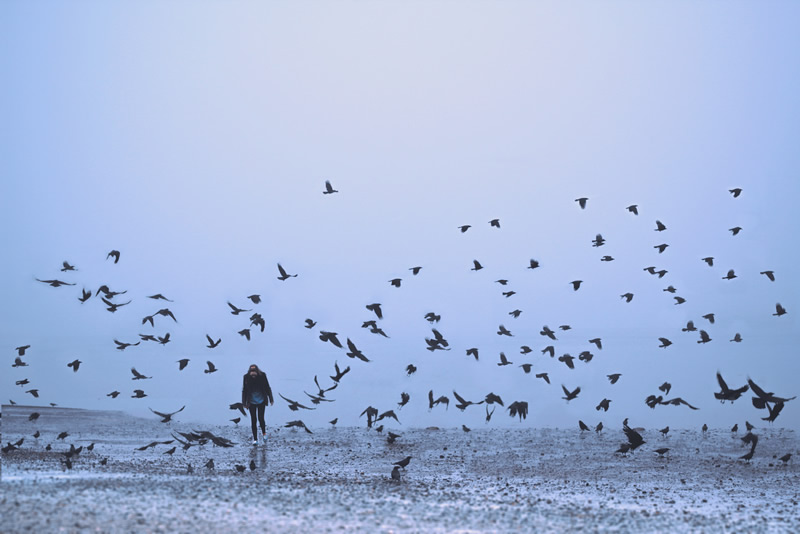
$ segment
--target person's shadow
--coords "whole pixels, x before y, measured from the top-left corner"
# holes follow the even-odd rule
[[[255,464],[257,469],[266,469],[267,465],[267,451],[265,446],[258,446],[250,448],[250,458]]]

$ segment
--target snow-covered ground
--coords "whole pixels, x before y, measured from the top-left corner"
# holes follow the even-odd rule
[[[2,445],[25,439],[19,448],[2,454],[2,486],[0,510],[2,532],[132,532],[309,531],[558,531],[721,531],[800,532],[800,469],[797,455],[785,463],[778,459],[786,453],[798,454],[799,442],[794,432],[760,425],[753,432],[761,438],[750,463],[738,458],[749,450],[730,429],[672,430],[666,436],[648,427],[642,433],[646,443],[629,456],[614,452],[625,439],[620,425],[598,433],[575,430],[474,428],[470,433],[460,429],[407,429],[395,424],[379,432],[365,428],[311,428],[312,432],[271,427],[266,445],[251,446],[249,425],[208,427],[179,420],[166,424],[119,413],[55,408],[3,406]],[[177,441],[136,452],[138,447],[203,429],[234,442],[232,447],[214,446],[211,442],[184,450]],[[412,457],[399,482],[391,479],[392,464],[408,456]],[[84,447],[67,469],[64,454],[71,447]],[[389,429],[401,435],[392,445],[386,441]],[[662,458],[654,450],[663,447],[671,448]],[[645,421],[631,421],[631,427],[646,426]],[[33,411],[42,414],[34,422],[28,419]],[[213,458],[214,469],[204,467]]]

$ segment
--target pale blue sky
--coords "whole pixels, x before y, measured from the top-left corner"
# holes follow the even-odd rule
[[[335,360],[354,369],[330,395],[336,402],[300,416],[313,426],[338,416],[342,424],[362,424],[357,415],[368,405],[390,410],[407,390],[413,399],[399,414],[404,426],[483,424],[483,407],[427,411],[427,391],[479,400],[490,391],[531,404],[527,425],[572,426],[579,420],[616,427],[628,415],[639,426],[727,426],[767,415],[751,407],[749,394],[730,407],[713,400],[718,369],[733,387],[751,378],[778,395],[796,395],[798,315],[794,204],[799,191],[800,6],[790,2],[466,2],[149,2],[3,3],[0,23],[1,130],[0,159],[5,293],[1,331],[8,366],[18,345],[31,344],[26,367],[2,371],[1,401],[31,402],[24,389],[39,387],[44,402],[146,413],[187,407],[183,419],[225,422],[249,362],[266,368],[275,391],[304,403],[315,374],[326,384]],[[574,327],[559,336],[555,355],[592,350],[596,358],[571,370],[538,352],[550,343],[538,333],[543,325]],[[134,301],[111,315],[98,299],[78,303],[81,286],[95,290],[104,282]],[[249,321],[229,314],[226,300],[261,312],[268,328],[248,343],[235,333]],[[664,381],[701,411],[666,406],[651,411],[643,401]],[[350,338],[374,361],[364,365],[317,338],[320,327]],[[452,345],[450,353],[425,351],[428,310],[443,315],[438,327]],[[161,291],[180,322],[141,326],[141,318],[162,307],[145,296]],[[146,343],[119,353],[111,340],[167,331],[174,341],[164,347]],[[383,302],[387,340],[359,328],[371,302]],[[714,339],[704,346],[681,329],[691,318]],[[267,418],[277,424],[296,418],[280,399]],[[800,429],[800,413],[792,401],[777,422]],[[551,377],[550,387],[517,367],[527,362]],[[74,280],[76,287],[49,288],[33,278]],[[561,383],[584,392],[569,404],[562,400]],[[661,281],[641,271],[650,264],[670,271]],[[672,283],[687,302],[679,306],[662,289]],[[205,349],[205,333],[224,338],[218,349]],[[278,282],[277,261],[299,277]],[[154,379],[132,383],[131,365]],[[593,409],[602,398],[613,399],[608,414]],[[123,252],[118,265],[104,259],[111,248]],[[481,348],[479,363],[463,354],[472,345]],[[210,376],[201,372],[208,358],[221,370]],[[251,293],[261,293],[264,304],[244,306]],[[77,266],[77,273],[58,272],[64,259]],[[495,335],[499,323],[513,331],[513,339]],[[189,368],[178,373],[175,359],[191,357]],[[76,357],[85,362],[76,374],[65,365]],[[134,386],[149,393],[144,400],[129,399]],[[608,240],[600,250],[590,245],[597,232]],[[326,178],[341,192],[322,196]],[[492,424],[519,424],[498,412]],[[604,377],[613,371],[624,375],[614,387]],[[500,350],[516,365],[497,367]],[[302,327],[306,316],[319,321],[313,332]],[[675,342],[666,350],[657,347],[661,335]],[[531,257],[543,264],[536,272],[525,268]],[[586,282],[577,293],[567,283],[576,278]],[[717,259],[712,269],[699,260],[709,254]],[[713,326],[700,317],[711,311],[718,316]],[[629,290],[636,295],[629,305],[618,297]],[[790,313],[773,318],[777,301]],[[662,242],[671,245],[661,256],[652,247]],[[418,365],[417,375],[405,377],[408,363]],[[727,191],[735,186],[745,190],[736,200]],[[123,393],[116,401],[104,396],[115,388]],[[602,352],[586,343],[601,336]],[[774,284],[758,273],[775,270]],[[473,258],[487,268],[471,273]],[[584,211],[573,200],[590,197]],[[654,233],[656,218],[669,229]],[[738,279],[720,279],[732,267]],[[638,218],[624,209],[638,203]],[[523,343],[535,353],[518,354]],[[509,278],[507,289],[492,281]],[[424,266],[416,278],[407,269]],[[402,277],[399,290],[387,282]],[[728,342],[739,331],[744,342]]]

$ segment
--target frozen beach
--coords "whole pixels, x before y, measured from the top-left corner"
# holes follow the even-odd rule
[[[576,531],[740,531],[797,532],[800,528],[800,473],[795,456],[785,464],[778,459],[788,452],[798,454],[798,439],[793,431],[757,427],[760,440],[752,462],[739,459],[748,449],[730,429],[674,430],[665,437],[653,428],[642,431],[646,442],[635,453],[623,456],[614,452],[625,439],[620,427],[598,433],[548,429],[390,429],[401,436],[390,445],[385,434],[365,428],[311,428],[313,432],[270,426],[266,445],[251,446],[248,426],[203,427],[180,421],[165,424],[120,413],[56,408],[3,406],[2,444],[24,440],[18,449],[2,453],[2,496],[0,502],[3,532],[216,532],[233,529],[248,531],[415,531],[440,532]],[[168,441],[192,431],[208,431],[235,444],[231,447],[214,446],[211,442],[184,450],[178,441],[136,451],[154,441]],[[393,462],[412,456],[399,482],[390,478]],[[73,446],[81,449],[67,469],[65,452]],[[653,451],[659,447],[671,448],[662,458]],[[33,411],[42,414],[35,421],[28,420]],[[213,458],[214,469],[204,467]]]

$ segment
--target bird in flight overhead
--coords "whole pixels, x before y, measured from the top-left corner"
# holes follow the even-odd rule
[[[43,280],[36,278],[34,278],[38,281],[49,285],[57,288],[61,286],[72,286],[77,285],[74,283],[69,283],[55,279],[47,280]]]
[[[120,258],[120,252],[117,250],[111,250],[107,255],[106,259],[110,258],[108,257],[113,257],[114,259],[114,263],[117,264]]]
[[[583,197],[575,199],[575,202],[578,202],[581,209],[585,209],[588,199],[587,197]]]
[[[325,191],[323,191],[323,194],[329,194],[338,193],[338,190],[333,189],[333,188],[329,180],[325,180]]]

